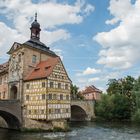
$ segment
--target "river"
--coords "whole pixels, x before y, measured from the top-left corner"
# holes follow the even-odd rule
[[[70,124],[72,131],[70,132],[64,133],[60,132],[50,133],[26,133],[9,130],[4,129],[0,129],[0,140],[140,140],[140,126],[136,125],[128,124],[124,123],[94,123],[96,122],[81,123],[75,122]]]

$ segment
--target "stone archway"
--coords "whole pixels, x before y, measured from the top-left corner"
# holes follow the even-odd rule
[[[88,117],[85,110],[84,111],[82,107],[81,109],[81,107],[76,105],[72,105],[71,108],[71,121],[86,121],[87,117]]]
[[[17,98],[17,91],[18,91],[16,86],[15,85],[11,87],[10,92],[10,99],[12,99],[16,100]]]
[[[2,117],[5,121],[7,125],[8,128],[11,129],[15,129],[20,130],[18,129],[22,128],[22,113],[21,102],[18,100],[1,100],[0,103],[0,117]]]
[[[14,129],[19,130],[21,128],[21,124],[18,118],[12,114],[8,112],[5,111],[1,111],[0,109],[0,116],[4,119],[7,124],[8,129]]]

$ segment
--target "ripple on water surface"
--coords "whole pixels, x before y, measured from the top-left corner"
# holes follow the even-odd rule
[[[93,122],[89,123],[77,123],[71,124],[72,131],[70,132],[63,133],[63,132],[45,133],[22,133],[13,131],[1,130],[0,131],[0,140],[140,140],[140,126],[138,126],[127,124],[118,124],[112,123],[114,124],[104,123],[96,123]]]

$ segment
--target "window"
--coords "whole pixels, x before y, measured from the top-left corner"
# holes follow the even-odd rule
[[[65,84],[65,88],[67,91],[68,87],[68,84]]]
[[[49,100],[52,100],[52,94],[49,94]]]
[[[66,95],[66,100],[69,100],[69,95]]]
[[[61,83],[58,83],[58,88],[61,89]]]
[[[41,114],[45,114],[43,113],[45,112],[42,108],[41,113]]]
[[[51,109],[49,109],[49,114],[51,114]]]
[[[37,114],[37,110],[35,108],[34,113],[35,114]]]
[[[30,85],[31,84],[26,84],[26,89],[29,89]]]
[[[45,88],[45,82],[42,82],[42,88]]]
[[[70,112],[69,111],[69,109],[66,109],[66,113]]]
[[[18,57],[18,62],[21,62],[21,54],[19,54]]]
[[[4,76],[4,83],[7,83],[7,76]]]
[[[3,92],[3,100],[5,97],[5,92]]]
[[[0,85],[2,85],[2,77],[0,77]]]
[[[58,114],[60,113],[60,109],[55,109],[55,113]]]
[[[63,94],[60,94],[60,100],[63,100]]]
[[[46,99],[45,98],[45,94],[42,94],[42,100]]]
[[[56,100],[56,94],[53,94],[53,99]]]
[[[29,100],[29,95],[26,95],[26,100],[30,101]]]
[[[50,88],[53,88],[54,86],[53,82],[50,82]]]
[[[31,110],[29,110],[28,112],[29,116],[31,114]]]
[[[32,57],[32,63],[36,63],[37,59],[37,57],[38,56],[34,55]]]

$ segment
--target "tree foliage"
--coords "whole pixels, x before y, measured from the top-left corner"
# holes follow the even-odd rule
[[[110,79],[108,83],[107,94],[102,96],[101,101],[99,101],[96,105],[96,115],[101,117],[105,119],[106,120],[126,120],[131,119],[131,117],[133,113],[135,110],[136,106],[139,106],[140,108],[140,94],[137,93],[140,91],[140,77],[139,80],[135,80],[133,77],[129,76],[128,76],[121,79]]]
[[[132,116],[132,120],[136,122],[140,123],[140,76],[135,82],[133,90],[133,94],[134,106],[134,110]]]
[[[101,101],[97,102],[96,107],[96,115],[101,117],[106,120],[126,120],[130,119],[131,115],[131,111],[129,107],[130,106],[130,102],[128,98],[127,98],[123,95],[122,94],[110,95],[104,94],[103,96],[102,94]]]
[[[79,91],[79,87],[77,87],[77,86],[72,84],[71,87],[71,98],[74,100],[80,99],[83,100],[84,98],[80,92]]]

